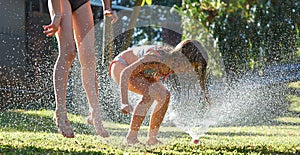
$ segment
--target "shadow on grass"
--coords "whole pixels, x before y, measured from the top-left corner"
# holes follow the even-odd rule
[[[258,145],[252,146],[254,145],[242,146],[232,146],[222,147],[224,146],[210,148],[212,147],[201,145],[192,145],[192,148],[185,145],[176,144],[171,146],[161,146],[159,149],[155,148],[149,148],[142,151],[146,151],[142,154],[203,154],[225,154],[230,152],[234,152],[234,154],[251,154],[255,153],[260,154],[299,154],[300,152],[297,150],[288,150],[276,151],[271,147],[267,145]],[[0,148],[0,152],[9,152],[9,154],[65,154],[72,154],[91,155],[95,154],[99,155],[110,154],[120,154],[122,151],[115,148],[103,148],[104,150],[93,151],[89,150],[83,150],[79,152],[62,150],[46,149],[30,146],[19,148],[11,146],[3,145]],[[136,154],[141,154],[141,152],[136,152]]]
[[[277,111],[280,111],[277,113],[281,113],[279,112],[282,111],[284,112],[280,115],[278,115],[278,119],[280,117],[287,117],[296,118],[300,118],[300,111],[295,111],[290,109],[290,105],[291,106],[293,101],[292,101],[285,95],[283,95],[284,99],[282,99],[283,101],[284,106],[285,104],[284,109],[282,109],[278,108]],[[273,125],[280,126],[278,125],[287,126],[285,125],[294,126],[300,126],[300,122],[289,122],[279,121],[275,119],[275,120],[270,121],[272,122],[271,125]],[[284,94],[294,95],[298,97],[300,97],[300,90],[298,89],[288,87]]]
[[[0,148],[0,155],[2,151],[3,152],[6,152],[10,154],[73,154],[84,154],[88,155],[95,154],[100,155],[105,154],[107,153],[103,153],[100,151],[86,151],[78,152],[70,151],[60,150],[46,149],[30,146],[19,148],[8,145],[1,145]]]
[[[227,147],[226,150],[228,152],[235,152],[243,154],[286,154],[284,155],[291,154],[297,154],[300,152],[298,151],[290,151],[288,150],[276,151],[271,147],[267,145],[257,145],[255,146],[251,145],[247,145],[249,146],[237,147],[239,146],[233,147]],[[223,146],[222,148],[217,148],[216,151],[218,151],[222,152],[224,150]]]
[[[20,111],[4,111],[6,112],[1,112],[0,116],[0,120],[1,124],[0,123],[0,128],[5,131],[17,131],[26,132],[24,131],[33,132],[45,132],[54,133],[58,132],[57,128],[54,122],[53,121],[53,116],[41,116],[37,114],[27,113],[23,113]],[[87,134],[95,134],[90,131],[94,129],[90,125],[83,123],[79,123],[71,121],[71,124],[74,129],[76,133]]]
[[[29,114],[23,113],[20,111],[3,111],[5,112],[1,112],[0,117],[1,122],[0,127],[3,129],[1,130],[11,131],[15,130],[20,131],[41,132],[57,132],[56,126],[52,120],[52,117],[41,116],[36,114]]]
[[[36,114],[28,113],[24,113],[21,111],[6,111],[0,113],[0,128],[4,131],[9,131],[32,132],[40,132],[57,133],[58,131],[56,126],[52,119],[52,115],[50,116],[43,116]],[[75,122],[71,120],[71,124],[74,130],[75,134],[96,135],[95,130],[94,132],[94,127],[85,123],[81,123]],[[118,136],[125,137],[127,133],[128,129],[129,128],[122,128],[117,124],[119,123],[111,123],[114,125],[110,125],[104,127],[109,131],[112,136]],[[171,137],[179,137],[177,136],[183,134],[183,132],[171,131],[167,131],[161,130],[160,133],[162,135],[166,138]],[[148,131],[147,132],[148,127],[147,129],[141,129],[140,134],[142,135],[146,135]]]
[[[286,136],[286,134],[282,134],[276,133],[277,134],[272,133],[268,134],[264,133],[260,133],[246,132],[231,132],[227,131],[229,132],[207,132],[206,135],[224,136],[236,136],[251,137],[259,137],[274,136],[278,136],[282,137]],[[203,138],[205,138],[204,136]]]
[[[222,152],[226,154],[226,152],[230,152],[246,154],[251,154],[255,153],[262,154],[298,154],[299,152],[300,151],[288,152],[288,150],[279,151],[271,150],[270,146],[264,145],[251,146],[235,147],[213,147],[214,151],[213,151],[208,147],[201,145],[198,146],[194,146],[193,150],[195,151],[198,150],[196,153],[212,154],[219,154]],[[30,146],[21,148],[17,148],[12,146],[1,146],[0,148],[0,152],[9,152],[9,154],[63,154],[70,154],[91,155],[95,154],[99,155],[110,154],[120,154],[120,150],[116,150],[112,149],[109,150],[105,149],[102,152],[101,150],[97,151],[83,150],[79,152],[73,151],[60,150],[46,149]],[[168,146],[168,148],[163,147],[159,150],[155,148],[152,149],[148,148],[144,154],[148,153],[149,154],[162,154],[161,150],[164,150],[164,152],[170,151],[169,155],[170,154],[181,154],[185,152],[186,153],[188,152],[192,154],[191,148],[184,146],[179,145],[176,145],[172,146]],[[171,148],[173,147],[177,148],[174,150]],[[136,152],[138,154],[142,154],[137,152]],[[211,150],[209,151],[205,151],[207,150]]]

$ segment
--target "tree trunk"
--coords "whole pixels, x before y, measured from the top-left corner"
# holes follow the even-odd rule
[[[125,50],[131,45],[132,37],[132,36],[134,32],[134,28],[136,24],[137,18],[138,18],[141,7],[142,1],[144,0],[136,0],[134,8],[130,18],[130,22],[128,26],[128,27],[124,33],[124,35],[114,37],[110,18],[104,16],[104,25],[103,32],[102,61],[102,65],[107,65],[110,60],[112,60],[113,57],[119,53]],[[114,45],[113,40],[118,40],[115,42],[119,45],[116,46],[115,53],[113,51],[115,50],[113,49]]]
[[[102,49],[102,65],[104,66],[108,65],[108,63],[111,59],[112,61],[113,53],[113,36],[112,29],[111,18],[109,17],[104,16],[104,25],[103,32]]]
[[[130,22],[127,29],[125,33],[124,44],[122,50],[126,50],[131,44],[132,38],[132,36],[134,32],[134,28],[136,24],[137,19],[139,15],[139,13],[141,9],[141,5],[143,0],[136,0],[135,5],[135,6],[132,13],[130,18]]]

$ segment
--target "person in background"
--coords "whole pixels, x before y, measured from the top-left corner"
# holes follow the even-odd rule
[[[103,127],[100,110],[100,104],[98,98],[98,82],[96,72],[96,60],[94,43],[95,39],[94,32],[94,22],[90,2],[89,0],[49,0],[48,5],[51,18],[51,24],[42,26],[44,30],[43,32],[46,36],[50,37],[55,35],[57,39],[59,53],[54,67],[53,76],[53,80],[55,96],[55,101],[56,105],[54,117],[53,119],[60,133],[65,137],[70,138],[74,138],[74,132],[67,116],[66,101],[66,91],[68,83],[68,76],[71,65],[77,54],[80,62],[82,82],[88,100],[89,110],[89,115],[87,119],[88,123],[94,126],[97,134],[103,137],[109,137],[109,132]],[[117,17],[113,11],[111,11],[111,0],[103,0],[107,16],[111,16],[115,22]]]

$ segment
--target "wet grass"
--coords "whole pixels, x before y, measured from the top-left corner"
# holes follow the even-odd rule
[[[161,132],[159,136],[164,144],[156,146],[128,146],[124,145],[123,141],[129,125],[110,122],[104,122],[105,127],[110,131],[111,136],[104,139],[96,135],[93,128],[85,123],[85,117],[83,116],[68,114],[75,131],[75,138],[71,139],[64,138],[59,134],[52,120],[53,115],[53,111],[49,110],[26,111],[22,110],[11,110],[0,113],[0,154],[300,154],[300,96],[294,94],[287,97],[290,102],[288,113],[282,117],[274,118],[274,125],[240,126],[212,127],[206,135],[200,138],[200,143],[197,145],[191,143],[191,138],[185,133],[174,127],[162,127]],[[142,131],[140,136],[140,140],[145,142],[147,129],[146,127],[142,127]],[[298,86],[298,83],[293,83],[292,86]]]
[[[123,154],[127,152],[135,154],[143,153],[156,154],[177,154],[181,153],[185,154],[196,153],[194,154],[203,153],[213,154],[226,153],[233,153],[242,154],[246,153],[263,154],[289,154],[300,153],[300,129],[298,125],[257,126],[231,127],[219,127],[211,128],[207,134],[199,140],[202,142],[198,145],[191,144],[191,138],[187,135],[174,127],[162,127],[160,135],[161,139],[165,144],[151,147],[147,146],[125,146],[123,142],[128,126],[128,125],[105,122],[105,125],[111,133],[111,137],[104,139],[94,134],[93,128],[85,124],[83,116],[69,115],[76,133],[76,137],[72,139],[66,139],[56,132],[56,128],[51,120],[53,111],[19,111],[10,111],[1,113],[0,140],[0,152],[4,154],[8,153],[27,154],[33,154],[37,153],[48,154],[66,153],[75,154]],[[292,122],[299,123],[300,118],[294,118],[290,117],[286,118],[277,118],[283,122]],[[142,131],[141,140],[145,140],[146,134],[146,127],[142,127]]]

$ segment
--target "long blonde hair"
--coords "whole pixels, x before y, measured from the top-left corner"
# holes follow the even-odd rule
[[[203,92],[205,101],[210,104],[211,104],[207,95],[205,82],[207,73],[208,60],[208,56],[207,51],[205,48],[199,41],[190,39],[186,39],[186,40],[181,41],[175,48],[172,52],[173,54],[180,53],[184,55],[192,65],[193,66],[196,73],[198,74],[200,82],[200,85]]]

